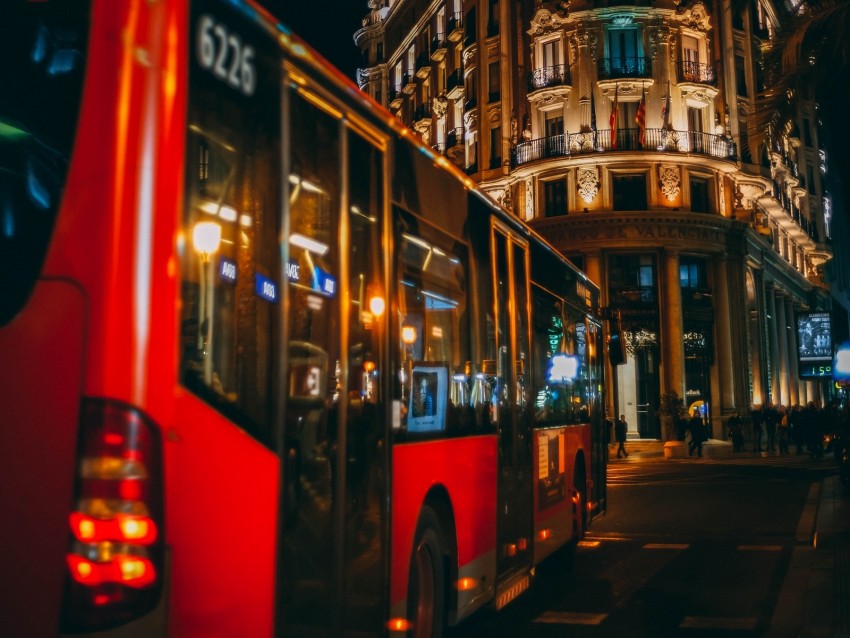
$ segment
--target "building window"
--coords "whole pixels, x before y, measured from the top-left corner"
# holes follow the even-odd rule
[[[498,124],[490,129],[490,168],[493,169],[501,167],[501,127]]]
[[[682,256],[680,259],[680,283],[682,288],[688,289],[706,288],[706,279],[705,274],[706,270],[705,261],[699,258]]]
[[[612,179],[613,187],[613,210],[620,211],[646,210],[647,206],[647,197],[646,174],[614,175]]]
[[[812,146],[812,139],[810,122],[808,118],[803,118],[803,128],[804,142],[805,146],[810,147]]]
[[[489,38],[499,34],[499,0],[489,0],[487,34]]]
[[[807,184],[809,193],[816,195],[818,194],[815,179],[814,171],[814,167],[808,164],[807,169]]]
[[[638,287],[645,289],[655,288],[655,281],[654,274],[655,270],[654,257],[650,255],[612,255],[609,259],[609,284],[611,292]],[[643,300],[651,300],[651,293],[640,297]]]
[[[558,135],[562,135],[564,132],[563,116],[561,112],[550,111],[545,113],[545,137],[552,137]]]
[[[748,92],[746,79],[745,62],[745,58],[740,55],[735,55],[735,68],[736,86],[737,94],[744,97],[748,97]]]
[[[610,29],[608,32],[608,55],[610,62],[610,68],[612,73],[616,73],[620,76],[627,76],[634,75],[637,68],[638,56],[637,29]]]
[[[691,176],[689,182],[690,186],[691,208],[693,212],[707,213],[711,212],[710,193],[709,187],[710,185],[709,179],[701,177],[695,177]]]
[[[567,214],[567,208],[566,179],[561,179],[543,182],[544,208],[545,216],[548,217],[558,216]]]
[[[489,98],[488,100],[490,103],[500,101],[500,66],[498,62],[493,62],[488,65],[488,82]]]

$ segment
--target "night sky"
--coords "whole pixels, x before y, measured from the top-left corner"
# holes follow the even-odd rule
[[[361,58],[359,49],[355,46],[353,38],[355,31],[362,27],[362,20],[369,12],[366,0],[337,0],[328,3],[316,2],[316,0],[265,0],[264,4],[285,24],[291,28],[310,45],[353,80]]]

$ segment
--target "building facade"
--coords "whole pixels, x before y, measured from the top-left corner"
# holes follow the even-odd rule
[[[822,270],[832,254],[829,232],[829,200],[824,190],[815,107],[800,112],[796,126],[757,145],[749,141],[748,126],[762,82],[757,58],[779,17],[775,0],[754,0],[736,15],[729,0],[579,0],[552,2],[513,0],[372,0],[355,41],[363,52],[364,66],[358,73],[359,85],[480,184],[493,198],[527,222],[600,284],[606,316],[618,317],[628,354],[626,364],[609,367],[609,414],[625,413],[632,437],[661,438],[659,407],[662,394],[675,391],[689,410],[698,409],[711,421],[714,436],[721,437],[726,416],[767,402],[787,405],[826,401],[832,382],[800,355],[825,344],[823,335],[812,335],[807,313],[828,312],[830,301]]]

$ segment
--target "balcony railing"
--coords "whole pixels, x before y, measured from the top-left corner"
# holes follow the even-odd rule
[[[610,129],[593,131],[583,133],[561,134],[519,143],[511,148],[511,168],[539,160],[597,152],[614,152],[627,151],[695,153],[733,161],[737,160],[736,144],[730,139],[724,136],[692,131],[682,131],[663,129],[646,129],[644,145],[640,144],[640,130],[635,128],[617,130],[613,140]]]
[[[678,69],[678,78],[679,82],[698,83],[713,86],[717,86],[717,78],[712,65],[683,60],[679,62]]]
[[[598,72],[598,79],[603,80],[633,78],[651,78],[652,74],[651,59],[643,57],[619,57],[615,58],[602,58],[598,60],[597,68]]]
[[[464,82],[463,73],[461,68],[457,68],[447,77],[446,92],[448,99],[456,99],[463,95],[464,87]]]
[[[431,61],[430,52],[426,50],[421,52],[416,59],[416,73],[417,77],[425,77],[431,72]]]
[[[430,121],[432,118],[432,111],[430,102],[420,104],[415,108],[414,113],[413,120],[415,124],[422,121]]]
[[[568,65],[556,65],[554,66],[546,67],[532,71],[528,77],[528,91],[530,92],[553,86],[569,86],[571,81],[569,69]]]

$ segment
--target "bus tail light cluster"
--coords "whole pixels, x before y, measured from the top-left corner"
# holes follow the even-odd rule
[[[156,606],[161,592],[164,566],[163,517],[163,468],[161,439],[158,428],[138,411],[125,404],[97,399],[85,399],[82,406],[73,510],[69,516],[69,549],[66,558],[68,572],[62,614],[63,629],[69,631],[93,630],[121,624],[145,614]]]

